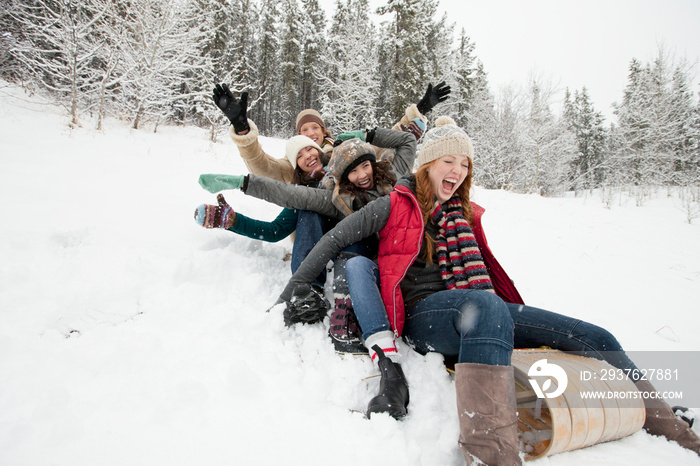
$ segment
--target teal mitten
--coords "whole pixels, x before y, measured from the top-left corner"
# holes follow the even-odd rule
[[[245,175],[234,175],[212,174],[202,174],[199,178],[199,184],[206,190],[212,193],[216,193],[223,190],[234,189],[240,189],[245,179]]]
[[[336,140],[346,141],[350,139],[357,138],[361,139],[364,143],[365,141],[365,131],[363,130],[357,130],[355,131],[350,131],[342,133],[336,137]]]

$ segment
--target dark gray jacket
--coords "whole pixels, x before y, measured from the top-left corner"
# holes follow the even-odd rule
[[[391,211],[391,201],[390,196],[383,196],[339,222],[336,227],[323,236],[306,258],[291,278],[280,297],[281,300],[290,301],[293,290],[296,286],[303,283],[312,283],[314,279],[324,268],[329,261],[344,248],[363,239],[380,232],[388,222]],[[427,263],[423,258],[423,249],[421,254],[409,268],[404,279],[401,283],[401,287],[407,310],[419,300],[429,295],[444,289],[444,283],[440,275],[439,266],[435,263]],[[408,175],[396,182],[408,187],[415,193],[415,179],[413,175]],[[436,227],[431,222],[425,227],[434,240],[437,235]]]
[[[287,208],[307,210],[335,218],[342,218],[346,215],[338,209],[332,202],[333,190],[310,188],[286,183],[251,174],[248,179],[243,189],[246,194]],[[392,162],[392,168],[397,178],[409,173],[412,171],[416,156],[416,143],[415,138],[411,133],[383,128],[377,128],[372,144],[384,148],[395,148],[395,155]],[[370,202],[383,196],[376,189],[365,191]],[[364,206],[358,203],[353,207],[357,210]]]

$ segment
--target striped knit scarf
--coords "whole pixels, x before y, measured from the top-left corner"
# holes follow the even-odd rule
[[[492,283],[471,228],[464,216],[460,197],[455,195],[443,205],[436,201],[431,217],[433,221],[439,228],[436,248],[441,275],[447,289],[460,289],[467,288],[485,290],[494,292]]]

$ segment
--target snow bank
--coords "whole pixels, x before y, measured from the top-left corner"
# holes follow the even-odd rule
[[[84,128],[69,130],[60,109],[7,83],[0,83],[0,206],[4,216],[0,234],[0,463],[8,465],[239,464],[337,465],[460,465],[454,384],[438,355],[419,356],[405,348],[405,368],[411,387],[410,415],[402,423],[380,415],[368,422],[361,413],[378,383],[369,360],[336,356],[323,325],[284,328],[280,305],[269,310],[289,277],[290,240],[272,244],[198,227],[191,218],[197,204],[216,201],[196,184],[199,173],[246,173],[235,146],[223,132],[218,143],[211,143],[205,130],[159,126],[158,133],[131,129],[117,121],[107,121],[105,133],[95,132],[86,117]],[[484,221],[490,244],[528,303],[589,320],[610,329],[628,350],[699,350],[697,304],[700,300],[700,225],[688,225],[673,198],[659,197],[640,209],[624,199],[609,210],[596,197],[551,199],[476,188],[473,198],[488,209]],[[532,465],[649,464],[700,464],[695,455],[667,441],[640,432],[625,439],[536,461]],[[235,192],[225,193],[235,210],[259,218],[274,219],[280,208]],[[264,148],[282,156],[284,140],[262,138]]]

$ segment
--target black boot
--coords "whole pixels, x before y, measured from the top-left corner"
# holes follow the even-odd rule
[[[377,353],[378,359],[378,364],[381,375],[379,393],[369,401],[366,415],[369,419],[372,413],[387,413],[395,419],[400,420],[407,414],[407,406],[409,402],[409,392],[406,380],[400,364],[394,362],[384,355],[380,347],[376,345],[371,348]]]
[[[305,284],[301,284],[294,288],[291,300],[288,304],[283,314],[285,325],[289,327],[293,324],[297,323],[312,324],[322,321],[327,314],[330,306],[321,289],[315,286]]]

